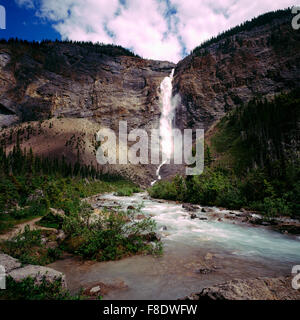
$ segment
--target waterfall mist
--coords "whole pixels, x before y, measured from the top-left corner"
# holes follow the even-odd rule
[[[156,181],[161,179],[160,172],[161,167],[168,162],[169,162],[172,156],[174,148],[173,137],[172,133],[173,125],[173,120],[176,106],[172,99],[172,93],[173,87],[172,83],[174,74],[174,70],[173,68],[171,74],[162,81],[160,85],[161,92],[160,97],[161,101],[161,105],[162,111],[161,109],[160,128],[160,145],[162,156],[162,161],[158,168],[156,172],[157,179],[150,184],[153,185]]]

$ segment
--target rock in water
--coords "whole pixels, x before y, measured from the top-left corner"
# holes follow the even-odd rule
[[[212,260],[214,256],[212,253],[208,252],[205,256],[204,258],[207,262],[207,260]]]
[[[190,215],[191,219],[196,219],[197,217],[197,215],[193,213]]]
[[[208,274],[216,271],[212,268],[202,267],[200,268],[197,270],[196,269],[196,273],[204,274]]]
[[[192,212],[197,211],[199,208],[199,206],[194,205],[187,203],[185,203],[181,206],[186,210]]]
[[[100,286],[95,286],[97,287],[93,287],[90,291],[91,294],[95,294],[100,293],[101,289]]]

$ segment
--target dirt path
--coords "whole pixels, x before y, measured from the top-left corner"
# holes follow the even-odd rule
[[[36,229],[45,230],[56,230],[52,228],[48,228],[36,225],[36,221],[37,223],[41,218],[42,217],[38,217],[28,221],[14,226],[14,229],[4,234],[1,234],[0,236],[0,240],[7,240],[15,236],[20,232],[23,232],[25,228],[26,225],[29,225],[31,230],[38,230]]]

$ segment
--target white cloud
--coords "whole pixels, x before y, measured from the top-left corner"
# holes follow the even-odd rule
[[[152,0],[131,0],[126,8],[122,8],[120,14],[109,22],[108,27],[115,35],[115,42],[126,47],[132,47],[137,53],[146,58],[171,60],[172,61],[176,61],[180,59],[180,54],[181,48],[176,35],[171,32],[168,32],[168,27],[167,22],[162,13],[161,8],[157,2]]]
[[[176,5],[178,12],[178,16],[180,23],[178,28],[179,32],[183,39],[188,51],[192,50],[202,42],[213,36],[215,36],[219,33],[261,14],[273,10],[286,8],[293,5],[295,1],[287,0],[277,0],[276,2],[272,0],[266,0],[262,1],[256,0],[217,0],[213,1],[205,0],[198,1],[192,0],[187,0],[183,1],[179,0],[171,0],[172,3]]]
[[[63,39],[80,40],[118,44],[132,49],[138,54],[146,58],[165,60],[176,62],[182,58],[183,48],[188,52],[205,40],[242,22],[262,13],[277,9],[285,8],[294,4],[292,0],[267,0],[263,1],[255,0],[183,0],[131,0],[84,0],[15,0],[18,5],[30,8],[35,8],[37,16],[52,22],[54,27],[61,35]],[[172,14],[166,15],[166,12],[171,9]]]

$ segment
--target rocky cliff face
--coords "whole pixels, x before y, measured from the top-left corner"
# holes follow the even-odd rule
[[[177,109],[176,123],[180,127],[203,127],[207,129],[215,122],[236,106],[247,102],[255,97],[271,97],[280,92],[289,90],[300,85],[300,32],[292,29],[291,24],[292,17],[289,13],[281,18],[274,19],[269,23],[255,27],[250,30],[237,33],[197,50],[192,54],[179,62],[175,69],[174,94],[179,93],[182,99]]]
[[[159,126],[160,108],[159,87],[162,80],[175,66],[174,86],[173,93],[179,97],[176,112],[176,128],[203,128],[208,129],[227,112],[236,106],[255,97],[270,97],[277,93],[297,87],[300,82],[300,33],[291,28],[290,16],[286,15],[269,23],[224,38],[196,51],[175,65],[169,62],[148,60],[126,54],[117,50],[111,54],[105,54],[78,44],[64,43],[50,43],[36,44],[5,42],[0,42],[0,125],[3,129],[2,140],[9,148],[16,140],[15,134],[20,129],[24,131],[22,142],[23,146],[32,147],[34,152],[46,155],[65,155],[67,159],[74,161],[78,154],[78,149],[71,148],[76,140],[80,147],[81,161],[96,164],[93,136],[101,126],[117,130],[120,120],[127,120],[129,129],[136,128],[144,128],[148,130]],[[122,173],[131,171],[130,177],[146,185],[155,178],[156,166],[146,165],[137,167],[117,166],[112,169]],[[175,171],[163,168],[162,173],[166,177]],[[33,130],[28,122],[48,120],[46,124],[32,123]],[[15,125],[12,134],[10,129],[11,125]],[[59,121],[63,118],[67,121]]]
[[[84,118],[91,119],[96,122],[113,128],[118,127],[118,121],[123,119],[128,121],[130,127],[143,127],[158,119],[160,114],[158,91],[159,85],[163,78],[169,74],[174,65],[168,62],[145,60],[140,58],[127,56],[109,56],[97,53],[73,44],[51,44],[43,45],[37,49],[20,44],[17,49],[12,45],[1,44],[0,49],[0,77],[1,82],[0,99],[1,113],[7,116],[7,123],[10,116],[14,115],[22,121],[28,121],[46,119],[53,117]]]

